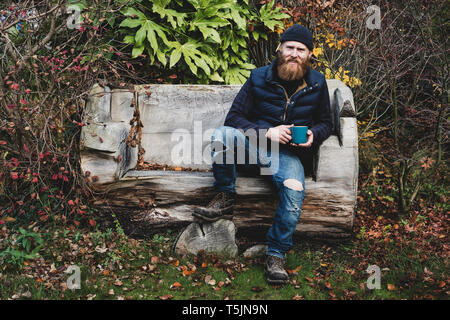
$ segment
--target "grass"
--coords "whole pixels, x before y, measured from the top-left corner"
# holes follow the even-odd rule
[[[41,257],[25,261],[20,265],[9,263],[5,258],[1,267],[0,282],[0,299],[160,299],[195,300],[250,299],[266,300],[279,299],[287,300],[294,299],[411,299],[432,298],[445,299],[449,296],[444,292],[448,282],[447,262],[443,258],[432,255],[423,258],[424,253],[418,251],[413,242],[406,246],[399,246],[393,243],[386,244],[380,241],[380,251],[373,251],[373,241],[356,239],[331,246],[318,243],[299,242],[288,254],[286,268],[291,272],[289,285],[281,286],[269,286],[265,280],[263,258],[246,259],[241,256],[232,259],[213,255],[182,257],[172,254],[169,249],[177,233],[173,232],[156,236],[150,240],[134,240],[112,230],[98,231],[68,229],[64,230],[45,230],[44,245],[40,252]],[[67,290],[66,282],[69,276],[63,272],[73,263],[81,268],[81,290]],[[366,283],[369,276],[366,272],[367,266],[378,263],[381,270],[381,289],[368,289]],[[6,238],[12,235],[7,233]]]

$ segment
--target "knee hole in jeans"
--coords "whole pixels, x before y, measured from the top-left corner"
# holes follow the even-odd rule
[[[290,189],[297,191],[302,191],[304,190],[303,185],[299,180],[290,178],[292,179],[287,179],[283,181],[284,186]]]

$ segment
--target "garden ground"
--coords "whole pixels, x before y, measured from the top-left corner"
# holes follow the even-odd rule
[[[374,202],[367,196],[360,196],[354,230],[354,237],[344,242],[313,242],[301,238],[287,256],[287,264],[290,280],[286,286],[271,286],[265,283],[263,258],[246,259],[241,256],[231,259],[201,252],[197,256],[181,257],[171,253],[171,246],[178,232],[169,230],[164,234],[154,235],[152,239],[138,240],[129,238],[123,234],[120,228],[101,230],[98,225],[94,228],[60,227],[56,226],[40,229],[34,225],[22,231],[23,237],[13,234],[4,224],[0,236],[5,244],[15,242],[14,252],[3,255],[0,278],[0,299],[162,299],[195,300],[278,299],[320,299],[448,299],[449,292],[447,231],[445,212],[434,208],[421,208],[428,214],[397,218],[389,218],[389,214],[377,215],[368,212]],[[72,290],[66,287],[70,275],[64,272],[71,265],[80,266],[81,290]],[[370,276],[366,270],[371,264],[380,267],[380,289],[369,289],[366,282]],[[252,244],[249,239],[237,237],[241,249]],[[23,251],[31,255],[19,256],[19,241],[22,245]],[[39,257],[33,257],[31,249],[39,247]]]

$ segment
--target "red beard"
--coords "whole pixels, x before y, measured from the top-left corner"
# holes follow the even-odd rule
[[[281,55],[281,52],[278,52],[278,75],[282,80],[289,81],[299,80],[304,77],[307,72],[310,65],[309,59],[307,57],[304,62],[299,58],[286,58]],[[296,64],[288,63],[292,61],[296,61]]]

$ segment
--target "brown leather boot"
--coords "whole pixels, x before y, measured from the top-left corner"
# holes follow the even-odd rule
[[[235,202],[236,194],[229,192],[221,192],[216,194],[206,207],[199,207],[195,208],[192,214],[194,217],[206,222],[212,222],[216,221],[220,219],[226,219],[231,220],[233,216],[233,206]]]
[[[287,283],[289,279],[288,274],[284,268],[285,260],[274,256],[268,255],[267,258],[265,267],[266,275],[266,279],[269,284],[277,285],[281,285]]]

